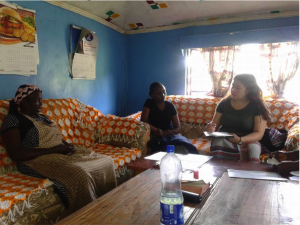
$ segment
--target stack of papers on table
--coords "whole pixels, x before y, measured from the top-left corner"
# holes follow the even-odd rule
[[[183,155],[179,154],[175,154],[181,161],[182,166],[183,170],[193,170],[201,166],[212,158],[212,156],[197,155],[193,154]],[[168,153],[164,152],[159,152],[152,155],[145,157],[145,159],[151,160],[155,160],[159,161]]]
[[[277,173],[273,172],[255,171],[238,170],[228,169],[228,176],[234,178],[240,178],[255,179],[266,180],[283,181],[287,181],[287,179],[282,177]]]

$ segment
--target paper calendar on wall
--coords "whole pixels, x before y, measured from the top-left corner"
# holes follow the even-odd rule
[[[70,44],[69,71],[73,79],[92,79],[90,80],[96,79],[96,64],[98,48],[98,39],[95,33],[89,30],[84,28],[71,25],[70,30]]]
[[[37,74],[38,54],[38,49],[36,29],[35,18],[35,10],[25,9],[19,6],[5,2],[1,2],[0,7],[0,74],[12,74],[28,76]]]

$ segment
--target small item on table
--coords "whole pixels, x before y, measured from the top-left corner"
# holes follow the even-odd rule
[[[193,171],[194,175],[194,179],[199,179],[199,171],[197,170],[195,170]]]

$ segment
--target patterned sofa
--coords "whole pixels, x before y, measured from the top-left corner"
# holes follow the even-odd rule
[[[145,155],[147,150],[146,146],[150,133],[150,129],[148,125],[132,118],[122,118],[111,115],[103,115],[99,110],[84,104],[76,99],[43,99],[42,113],[46,115],[56,122],[60,128],[62,136],[65,140],[74,144],[79,148],[88,148],[92,149],[96,152],[110,156],[114,159],[116,173],[118,181],[128,175],[127,164]],[[15,164],[9,157],[0,136],[0,225],[5,224],[53,224],[68,215],[68,210],[65,208],[57,194],[53,191],[53,183],[48,180],[33,178],[22,174],[17,171]],[[9,106],[9,101],[5,100],[0,100],[0,127],[8,112]]]
[[[167,100],[173,103],[177,110],[181,126],[181,134],[189,139],[197,147],[199,154],[209,155],[210,151],[210,140],[202,133],[205,131],[206,125],[205,119],[210,121],[213,117],[217,104],[221,99],[216,97],[198,98],[194,98],[187,96],[171,95],[166,97]],[[288,130],[288,136],[285,145],[285,150],[299,150],[299,105],[284,99],[276,99],[266,98],[265,101],[272,115],[272,120],[268,123],[268,127],[272,127],[278,129],[284,129]],[[127,117],[140,120],[141,112],[138,112]]]

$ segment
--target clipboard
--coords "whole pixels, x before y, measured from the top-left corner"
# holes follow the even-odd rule
[[[234,136],[226,132],[216,132],[210,133],[205,131],[204,133],[206,137],[234,137]]]

